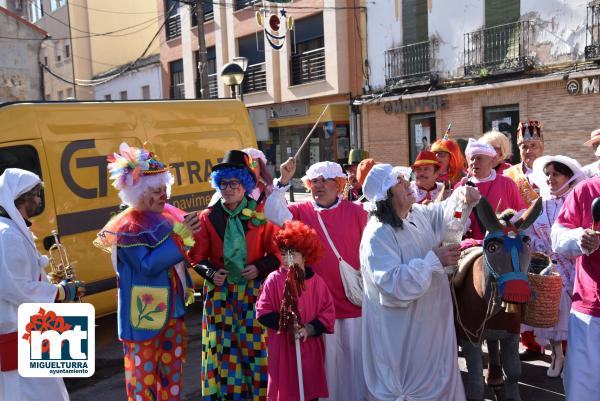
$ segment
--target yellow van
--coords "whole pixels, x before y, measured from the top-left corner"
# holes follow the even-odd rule
[[[0,173],[11,166],[26,169],[39,175],[45,183],[43,213],[33,219],[32,229],[38,239],[38,248],[44,253],[44,239],[49,237],[51,230],[58,230],[61,240],[75,266],[78,279],[86,282],[87,290],[95,294],[86,296],[85,301],[94,304],[98,316],[116,311],[116,278],[108,255],[92,245],[96,234],[118,208],[121,201],[108,179],[106,155],[117,151],[121,142],[138,147],[147,141],[163,162],[170,164],[175,180],[170,203],[187,211],[201,210],[207,206],[214,192],[209,183],[209,175],[214,164],[218,163],[227,150],[257,146],[252,124],[244,105],[239,100],[218,100],[162,101],[17,103],[0,105]]]

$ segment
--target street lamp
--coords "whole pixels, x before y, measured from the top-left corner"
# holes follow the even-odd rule
[[[247,57],[237,57],[233,59],[233,61],[223,66],[222,70],[220,75],[223,83],[231,88],[232,93],[232,97],[235,98],[235,87],[239,85],[240,98],[243,102],[243,93],[241,85],[244,79],[245,70],[247,66]]]

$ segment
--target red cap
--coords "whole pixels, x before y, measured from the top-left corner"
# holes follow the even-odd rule
[[[430,151],[426,151],[422,151],[418,154],[416,159],[413,165],[411,165],[411,168],[415,169],[413,168],[420,166],[429,165],[433,165],[439,167],[437,168],[441,167],[441,166],[434,153]]]

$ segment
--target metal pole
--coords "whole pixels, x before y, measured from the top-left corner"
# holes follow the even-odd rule
[[[210,98],[208,80],[208,74],[207,55],[204,28],[205,19],[204,18],[203,0],[196,0],[196,5],[195,9],[197,22],[197,32],[199,49],[198,52],[199,56],[198,65],[198,71],[200,83],[200,98],[205,99]]]
[[[300,342],[299,338],[295,335],[295,342],[296,362],[297,366],[298,374],[299,389],[300,401],[305,401],[304,393],[303,378],[302,366],[301,357]]]

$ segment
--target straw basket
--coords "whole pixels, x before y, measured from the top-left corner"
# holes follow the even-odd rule
[[[529,302],[525,306],[523,323],[533,327],[542,328],[546,328],[553,327],[559,321],[559,312],[562,287],[562,278],[557,272],[550,275],[543,275],[528,273],[529,283],[532,290],[532,296]]]

